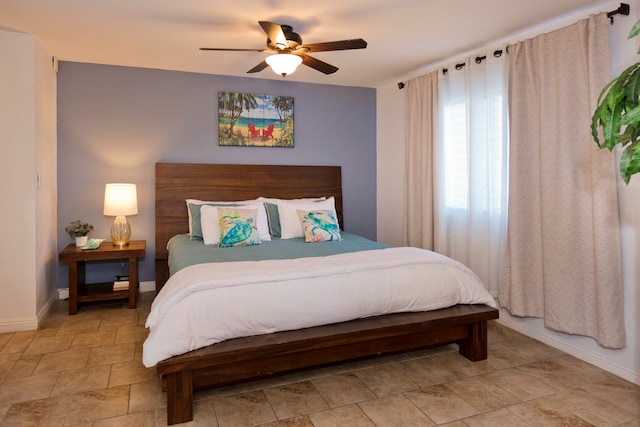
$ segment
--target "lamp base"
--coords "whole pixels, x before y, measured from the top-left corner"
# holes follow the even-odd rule
[[[125,216],[116,216],[116,217],[110,231],[111,236],[113,245],[122,248],[128,245],[131,232],[131,228]]]

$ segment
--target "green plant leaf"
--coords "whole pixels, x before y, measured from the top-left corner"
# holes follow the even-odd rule
[[[612,110],[606,110],[607,115],[602,125],[604,142],[603,145],[612,151],[617,143],[621,131],[622,123],[621,125],[623,107],[617,103]]]
[[[628,125],[640,121],[640,105],[638,105],[634,107],[636,108],[630,109],[626,108],[626,114],[621,119],[621,125]]]
[[[608,92],[603,101],[603,104],[606,104],[609,109],[613,110],[616,104],[618,104],[624,100],[625,100],[626,96],[624,88],[625,88],[625,83],[627,79],[627,75],[623,76],[622,75],[612,81],[612,84]]]
[[[640,172],[640,144],[637,142],[625,148],[622,153],[620,163],[620,172],[623,179],[626,184],[628,184],[632,175],[636,173]]]
[[[635,23],[635,24],[630,31],[629,36],[628,34],[628,39],[630,39],[640,34],[640,19],[639,21]]]
[[[621,175],[627,184],[631,175],[640,172],[640,62],[630,66],[617,77],[610,81],[601,91],[598,98],[597,106],[592,117],[591,126],[592,135],[594,140],[601,149],[605,147],[612,151],[618,143],[623,147],[620,168]],[[629,39],[640,34],[640,19],[634,26],[629,35]],[[599,126],[602,130],[603,141],[599,140]]]
[[[624,90],[627,102],[637,106],[640,94],[640,62],[635,67],[635,68],[631,70],[627,78],[626,84]]]
[[[592,134],[594,140],[601,149],[602,147],[600,143],[598,132],[598,121],[599,123],[598,116],[598,110],[596,110],[593,115],[592,118],[591,128]]]
[[[629,143],[630,141],[638,139],[637,138],[637,130],[635,126],[627,126],[625,132],[620,135],[618,139],[618,143],[622,145],[623,147]]]

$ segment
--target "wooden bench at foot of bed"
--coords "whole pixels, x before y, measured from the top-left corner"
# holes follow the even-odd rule
[[[232,339],[174,357],[158,363],[157,371],[163,378],[163,391],[167,392],[168,425],[189,421],[193,419],[192,408],[192,392],[267,377],[294,370],[354,359],[421,349],[455,342],[459,344],[459,353],[472,361],[487,359],[487,320],[498,319],[498,310],[485,305],[457,305],[452,307],[428,312],[392,314],[303,329],[256,336]]]

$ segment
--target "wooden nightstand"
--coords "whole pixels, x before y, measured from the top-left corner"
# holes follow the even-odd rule
[[[138,284],[137,269],[138,258],[145,256],[146,241],[142,240],[136,241],[130,241],[128,245],[122,248],[113,246],[112,242],[103,242],[97,249],[89,250],[82,250],[73,244],[69,245],[59,253],[59,262],[65,262],[69,264],[69,315],[77,314],[78,308],[78,303],[120,299],[128,299],[129,308],[135,308]],[[129,286],[128,290],[113,291],[113,282],[88,284],[85,283],[85,263],[92,261],[112,260],[127,259],[128,263]]]

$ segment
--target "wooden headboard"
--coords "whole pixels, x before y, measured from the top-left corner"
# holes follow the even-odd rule
[[[246,165],[226,164],[160,163],[156,163],[155,180],[155,226],[156,290],[160,290],[168,278],[167,250],[166,246],[172,235],[188,233],[188,215],[185,199],[195,199],[213,201],[232,201],[258,198],[260,196],[287,199],[324,196],[334,196],[339,224],[344,227],[343,217],[341,171],[341,166]]]

